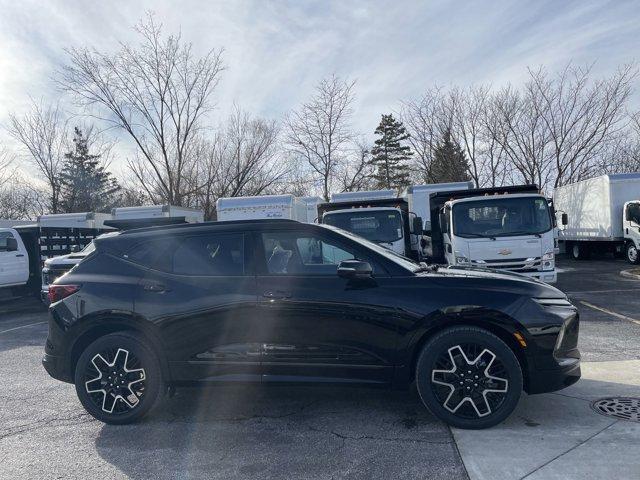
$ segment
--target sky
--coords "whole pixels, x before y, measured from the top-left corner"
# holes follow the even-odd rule
[[[68,102],[51,81],[57,69],[66,62],[65,47],[91,46],[103,51],[118,50],[118,42],[137,43],[132,26],[148,11],[153,11],[167,32],[181,32],[184,39],[193,43],[196,52],[203,53],[212,48],[224,48],[224,73],[215,95],[217,119],[225,118],[234,103],[255,114],[276,119],[308,98],[321,78],[334,74],[356,81],[353,127],[370,136],[383,113],[397,111],[401,101],[418,96],[429,87],[489,83],[497,87],[509,83],[520,84],[527,76],[527,67],[545,66],[553,73],[568,63],[593,65],[594,76],[611,75],[619,65],[640,60],[640,2],[636,1],[381,1],[264,1],[238,0],[214,1],[123,1],[89,2],[60,0],[32,1],[0,0],[0,145],[15,147],[4,130],[9,112],[24,113],[31,99]],[[121,157],[131,154],[125,138],[119,147]],[[640,95],[636,93],[632,102],[640,107]],[[70,115],[80,113],[68,106]]]

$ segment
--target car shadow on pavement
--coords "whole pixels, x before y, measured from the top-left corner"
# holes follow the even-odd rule
[[[432,478],[449,478],[452,473],[465,478],[459,457],[448,428],[429,414],[420,402],[415,392],[401,392],[373,389],[323,387],[319,388],[296,387],[240,388],[219,387],[202,390],[182,389],[140,424],[127,426],[103,426],[96,441],[97,450],[103,458],[131,478],[174,478],[178,477],[235,478],[343,478],[350,471],[359,478],[380,478],[411,477],[412,468],[417,468],[415,473],[429,471]]]

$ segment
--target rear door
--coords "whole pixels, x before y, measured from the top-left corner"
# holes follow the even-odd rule
[[[380,266],[374,265],[376,279],[360,280],[347,280],[337,276],[337,266],[340,261],[355,258],[372,261],[357,251],[316,228],[312,229],[265,231],[257,234],[258,253],[263,260],[257,270],[257,284],[260,333],[264,341],[263,366],[264,374],[263,381],[387,383],[392,379],[398,318],[394,299],[385,292],[384,284],[389,280]]]
[[[185,235],[157,240],[142,246],[140,253],[134,249],[129,255],[132,261],[151,265],[152,268],[145,269],[139,284],[135,312],[157,324],[174,379],[188,381],[218,381],[233,380],[260,381],[260,354],[262,348],[256,326],[256,282],[251,261],[246,255],[250,249],[250,236],[243,233],[217,231],[208,233]]]
[[[29,276],[29,261],[27,252],[22,240],[15,230],[11,229],[0,229],[0,286],[19,285],[27,284]]]

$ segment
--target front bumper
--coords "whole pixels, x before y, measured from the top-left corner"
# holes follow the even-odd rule
[[[519,273],[528,277],[534,278],[548,284],[557,283],[557,272],[554,268],[554,270],[548,271],[523,272],[514,272]]]
[[[527,393],[532,394],[536,394],[556,391],[567,387],[577,382],[581,376],[580,359],[567,359],[567,363],[558,369],[548,370],[533,370],[529,372]]]

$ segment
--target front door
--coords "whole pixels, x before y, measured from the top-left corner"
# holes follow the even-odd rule
[[[28,281],[29,275],[29,264],[27,252],[19,235],[13,229],[0,229],[0,287],[12,285],[23,285]]]
[[[386,279],[381,267],[373,273],[381,279],[347,280],[337,276],[337,266],[340,261],[363,256],[329,235],[317,233],[317,229],[287,230],[257,233],[257,241],[263,261],[257,272],[258,307],[261,329],[264,335],[263,356],[263,381],[287,381],[383,383],[391,382],[397,333],[393,302],[379,285]]]

